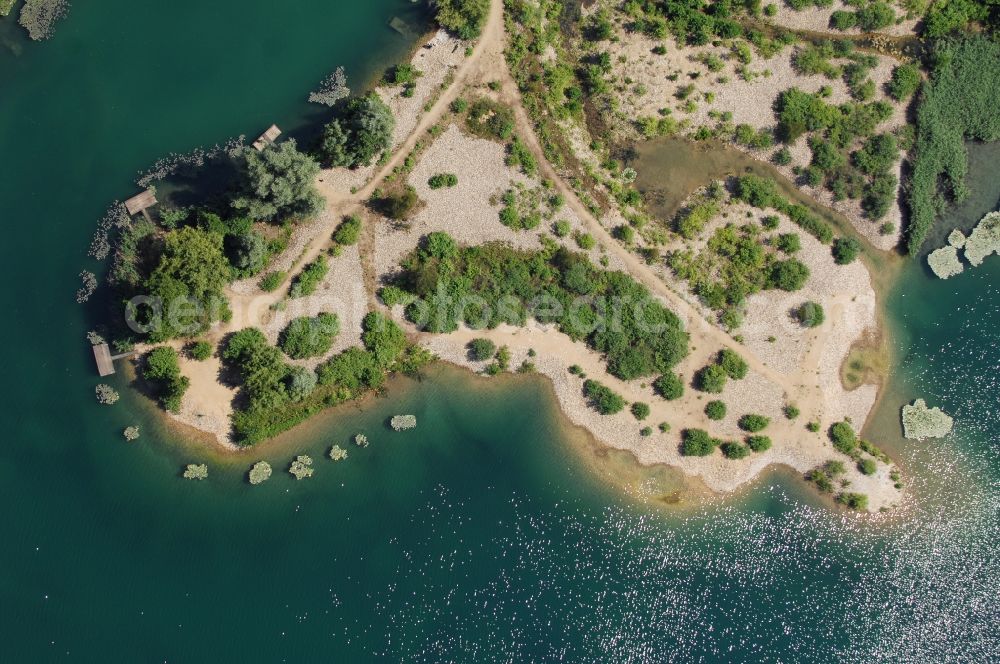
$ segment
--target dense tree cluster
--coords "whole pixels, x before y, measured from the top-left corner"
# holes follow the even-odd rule
[[[415,297],[406,308],[407,318],[433,332],[451,332],[462,322],[474,327],[494,327],[502,323],[523,326],[530,316],[543,323],[555,323],[562,332],[604,354],[611,374],[626,380],[668,371],[686,355],[688,337],[676,315],[651,298],[647,290],[625,273],[599,270],[584,256],[561,247],[538,252],[519,251],[505,244],[494,243],[462,248],[446,233],[430,233],[404,261],[397,286]]]

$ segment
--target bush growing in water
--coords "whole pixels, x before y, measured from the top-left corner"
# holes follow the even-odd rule
[[[313,460],[307,455],[299,455],[291,464],[288,472],[294,476],[298,480],[311,477],[314,473],[314,469],[312,468]]]
[[[718,442],[714,439],[705,431],[701,429],[685,429],[682,435],[681,455],[686,456],[708,456],[713,452]]]
[[[619,395],[604,385],[592,379],[586,379],[583,385],[583,392],[589,403],[593,408],[603,415],[615,414],[623,410],[626,401]]]
[[[416,417],[411,414],[406,415],[396,415],[391,418],[390,423],[391,428],[395,431],[402,431],[414,428],[416,427]]]
[[[707,403],[704,410],[705,413],[708,418],[714,420],[722,420],[725,416],[727,412],[726,404],[720,400],[712,400]]]
[[[294,359],[303,359],[322,355],[330,350],[339,331],[339,319],[335,313],[322,313],[314,317],[303,316],[293,319],[279,335],[278,345],[288,356]]]
[[[203,480],[208,478],[208,467],[204,464],[188,464],[183,473],[183,478],[191,480]]]
[[[268,480],[272,474],[272,468],[268,462],[264,461],[257,461],[251,468],[249,472],[249,481],[251,485],[258,485]]]
[[[100,404],[111,405],[115,403],[119,400],[119,393],[108,385],[104,384],[98,384],[95,389],[96,398]]]
[[[744,414],[738,421],[738,426],[745,431],[753,433],[759,432],[768,426],[770,422],[770,418],[757,414]]]
[[[19,24],[27,30],[31,39],[35,41],[49,39],[52,35],[55,23],[64,16],[70,4],[65,0],[26,0],[19,16]],[[1,14],[5,15],[9,12],[10,6]]]
[[[344,449],[337,445],[333,445],[329,452],[329,458],[334,461],[340,461],[345,460],[348,456],[348,451]]]

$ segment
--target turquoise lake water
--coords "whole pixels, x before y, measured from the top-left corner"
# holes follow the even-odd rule
[[[258,0],[170,3],[169,10],[145,0],[76,3],[50,43],[30,44],[5,22],[0,27],[0,203],[2,272],[8,300],[2,343],[4,438],[0,451],[0,495],[4,525],[0,549],[0,660],[13,662],[440,661],[686,662],[987,661],[999,652],[1000,520],[1000,345],[1000,257],[945,283],[932,278],[920,263],[908,264],[886,303],[896,360],[885,400],[869,430],[900,461],[915,500],[890,520],[830,511],[796,477],[774,472],[737,497],[692,508],[667,507],[631,499],[615,485],[626,464],[597,457],[558,417],[549,388],[538,378],[481,379],[439,366],[421,382],[395,380],[387,396],[323,414],[293,440],[280,440],[253,456],[222,460],[163,428],[151,407],[116,378],[123,400],[112,409],[96,404],[86,313],[72,301],[92,229],[109,201],[132,193],[134,174],[161,155],[261,131],[273,121],[289,129],[306,124],[312,113],[304,97],[331,69],[343,64],[355,86],[409,49],[412,42],[385,27],[394,14],[418,25],[419,16],[408,1],[264,3]],[[956,416],[956,432],[944,440],[918,443],[899,441],[898,407],[918,395]],[[948,223],[966,227],[1000,200],[995,146],[973,149],[973,199],[949,215]],[[373,443],[335,466],[324,452],[365,430]],[[257,457],[271,459],[277,472],[266,485],[251,488],[243,481],[245,470]],[[316,459],[316,477],[297,483],[282,470],[301,451]],[[208,461],[211,480],[198,484],[177,478],[184,462]],[[385,418],[401,411],[417,414],[419,427],[405,434],[386,430]],[[127,445],[119,432],[137,421],[144,431],[139,442]],[[629,485],[658,489],[630,475]]]

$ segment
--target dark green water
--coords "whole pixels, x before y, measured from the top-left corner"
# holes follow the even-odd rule
[[[1000,503],[998,345],[1000,258],[949,282],[934,281],[914,263],[888,301],[898,359],[886,404],[873,425],[911,473],[916,502],[889,523],[829,512],[796,480],[773,473],[740,498],[678,512],[627,502],[612,487],[598,483],[558,421],[545,384],[528,378],[489,382],[438,369],[424,383],[396,382],[389,397],[338,410],[314,422],[298,442],[280,441],[260,453],[276,464],[276,476],[262,487],[247,487],[241,476],[254,457],[221,462],[160,428],[150,409],[116,380],[124,399],[112,409],[95,404],[92,361],[82,336],[89,327],[72,294],[94,223],[109,200],[131,192],[132,175],[160,155],[259,131],[273,121],[290,128],[307,121],[306,92],[338,63],[356,83],[410,46],[383,26],[391,14],[412,15],[404,0],[353,3],[175,2],[168,9],[146,2],[76,3],[51,43],[0,56],[0,207],[6,233],[0,248],[8,308],[2,334],[6,431],[0,453],[0,496],[5,524],[0,549],[0,660],[13,662],[540,661],[601,662],[718,661],[987,661],[998,652],[996,588],[1000,587]],[[922,394],[956,416],[956,434],[940,442],[901,443],[895,418],[901,401]],[[979,215],[996,205],[995,161],[985,160],[972,186],[980,195],[955,217]],[[363,429],[373,444],[337,466],[324,458],[325,450]],[[316,477],[297,483],[281,470],[301,450],[316,458]],[[418,415],[418,430],[400,435],[384,429],[384,418],[401,411]],[[211,480],[192,484],[176,477],[183,462],[208,460]],[[143,439],[129,446],[120,438],[122,427],[137,422],[143,426]]]

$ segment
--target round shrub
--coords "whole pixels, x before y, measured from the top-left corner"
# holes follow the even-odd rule
[[[315,317],[299,317],[292,320],[279,336],[279,346],[288,356],[294,359],[303,359],[322,355],[330,350],[339,331],[339,319],[335,313],[322,313]]]
[[[754,452],[763,452],[771,448],[772,444],[772,441],[770,437],[763,435],[755,435],[746,437],[746,443],[750,450]]]
[[[685,456],[708,456],[713,452],[718,442],[710,436],[707,432],[701,429],[685,429],[682,438],[681,453]]]
[[[795,310],[794,315],[797,321],[803,326],[809,328],[817,327],[823,323],[825,319],[824,311],[821,305],[815,302],[807,301],[801,305]]]
[[[742,459],[750,455],[750,450],[747,446],[736,442],[727,442],[720,445],[724,456],[729,459]]]
[[[746,362],[739,354],[732,350],[727,348],[720,351],[716,362],[722,367],[728,377],[737,380],[745,378],[748,371],[748,366]]]
[[[683,395],[684,389],[683,383],[677,375],[672,373],[665,373],[653,382],[653,389],[662,397],[667,400],[674,400],[679,398]]]
[[[631,412],[637,420],[644,420],[650,413],[650,408],[648,404],[641,402],[634,402],[631,407]]]
[[[714,400],[707,403],[704,410],[705,413],[708,418],[714,420],[721,420],[725,417],[727,410],[726,404],[720,400]]]
[[[619,395],[604,385],[592,379],[589,379],[584,382],[583,388],[584,394],[593,408],[603,415],[615,414],[623,410],[625,403],[624,399]]]
[[[212,355],[213,347],[208,341],[198,341],[191,344],[187,349],[187,353],[190,358],[199,361],[203,361],[207,359]]]
[[[700,369],[695,376],[695,385],[699,390],[709,393],[721,393],[725,386],[728,375],[724,369],[717,364],[713,364]]]
[[[861,250],[861,246],[859,242],[853,238],[838,238],[832,244],[831,251],[835,262],[839,265],[846,265],[852,263],[858,256]]]
[[[468,347],[470,358],[476,361],[484,361],[492,358],[496,350],[496,346],[491,340],[484,338],[476,338],[469,342]]]
[[[857,444],[857,437],[849,422],[844,421],[833,424],[830,428],[828,434],[835,448],[845,454],[850,454],[855,451]]]
[[[770,419],[764,416],[757,414],[744,414],[738,421],[738,426],[745,431],[753,433],[761,431],[769,425]]]
[[[876,462],[872,459],[866,459],[868,458],[860,460],[857,465],[858,469],[862,474],[867,475],[872,475],[877,471],[877,466]]]

